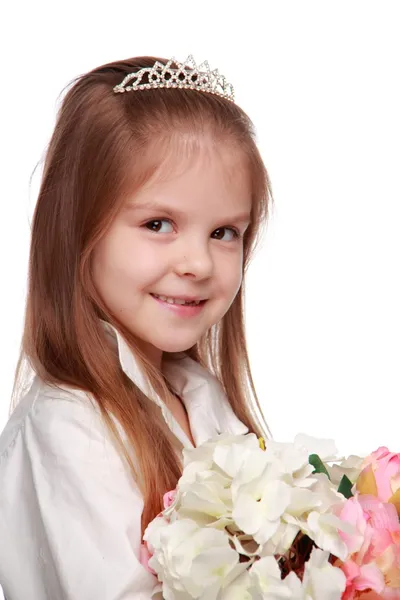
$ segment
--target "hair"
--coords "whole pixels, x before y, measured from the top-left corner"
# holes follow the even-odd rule
[[[117,94],[112,89],[128,74],[153,65],[156,60],[166,64],[166,59],[144,56],[108,63],[76,78],[69,85],[58,111],[55,127],[46,152],[41,183],[32,221],[28,274],[28,286],[20,353],[15,373],[11,404],[13,410],[27,364],[44,382],[53,386],[62,385],[86,391],[103,418],[121,455],[143,495],[142,534],[150,521],[163,509],[162,501],[164,493],[175,488],[182,473],[182,465],[176,452],[176,439],[161,416],[159,407],[142,392],[122,370],[114,349],[106,341],[102,319],[117,328],[135,355],[154,390],[162,398],[167,398],[168,386],[162,372],[153,365],[140,350],[135,337],[107,307],[95,288],[92,278],[92,255],[97,243],[106,234],[128,193],[137,190],[170,161],[175,161],[177,148],[194,158],[205,136],[216,144],[226,144],[243,158],[243,165],[250,177],[252,198],[251,222],[244,235],[243,276],[269,216],[272,194],[270,180],[258,150],[252,121],[237,104],[217,95],[186,89],[163,88]],[[254,387],[246,344],[244,310],[244,280],[226,315],[185,353],[213,373],[219,381],[237,417],[257,436],[270,437]]]

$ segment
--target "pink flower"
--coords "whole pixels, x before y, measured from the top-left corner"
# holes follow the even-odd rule
[[[385,446],[380,447],[363,461],[362,470],[356,483],[357,491],[362,494],[371,494],[378,497],[383,502],[388,502],[395,505],[398,513],[400,516],[400,453],[396,454],[389,451]]]
[[[165,493],[163,497],[164,509],[169,508],[173,503],[175,499],[176,493],[177,493],[176,489],[175,489]]]
[[[353,525],[355,530],[351,535],[340,530],[340,534],[350,553],[348,560],[339,564],[347,578],[344,600],[352,600],[356,598],[364,598],[363,592],[371,591],[379,594],[379,598],[390,600],[397,598],[400,600],[400,524],[396,509],[393,504],[382,502],[374,496],[359,494],[347,500],[339,514],[340,518]]]
[[[359,566],[353,560],[349,560],[341,566],[341,567],[346,576],[346,588],[342,598],[345,600],[352,600],[358,596],[358,592],[369,590],[373,590],[374,592],[381,593],[385,586],[383,574],[380,572],[379,568],[372,564]]]
[[[149,566],[148,562],[152,555],[149,550],[146,541],[145,541],[141,544],[140,551],[140,562],[148,572],[152,573],[153,575],[157,575],[155,571]]]
[[[400,533],[398,530],[394,535],[395,544],[388,546],[384,552],[376,559],[376,563],[384,574],[386,583],[387,584],[381,598],[385,600],[400,600]]]

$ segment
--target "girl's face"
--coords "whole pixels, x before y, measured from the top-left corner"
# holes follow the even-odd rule
[[[207,148],[201,150],[196,159],[186,163],[179,162],[179,173],[170,173],[169,177],[149,183],[127,201],[108,232],[95,249],[93,260],[94,283],[105,303],[124,325],[142,341],[142,348],[153,363],[161,368],[162,352],[182,352],[191,347],[215,324],[220,321],[231,305],[241,285],[243,258],[243,235],[250,221],[251,201],[250,181],[242,168],[243,158],[238,151],[223,147]],[[156,299],[153,294],[175,299],[187,296],[206,300],[199,309],[184,308],[167,304]]]

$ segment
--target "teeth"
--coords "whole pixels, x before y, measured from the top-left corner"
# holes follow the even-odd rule
[[[197,305],[201,302],[199,301],[188,302],[180,299],[176,299],[169,297],[153,294],[155,297],[160,299],[171,304],[188,305]]]

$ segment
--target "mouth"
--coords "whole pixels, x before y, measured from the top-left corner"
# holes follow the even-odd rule
[[[153,293],[149,294],[159,300],[171,305],[182,306],[199,306],[204,305],[207,299],[198,297],[190,297],[186,296],[180,297],[170,297]]]
[[[206,303],[209,299],[205,299],[194,301],[187,301],[183,299],[174,299],[163,296],[159,296],[155,294],[150,293],[154,300],[163,308],[167,310],[171,313],[177,316],[182,317],[193,317],[199,315],[203,310]]]

